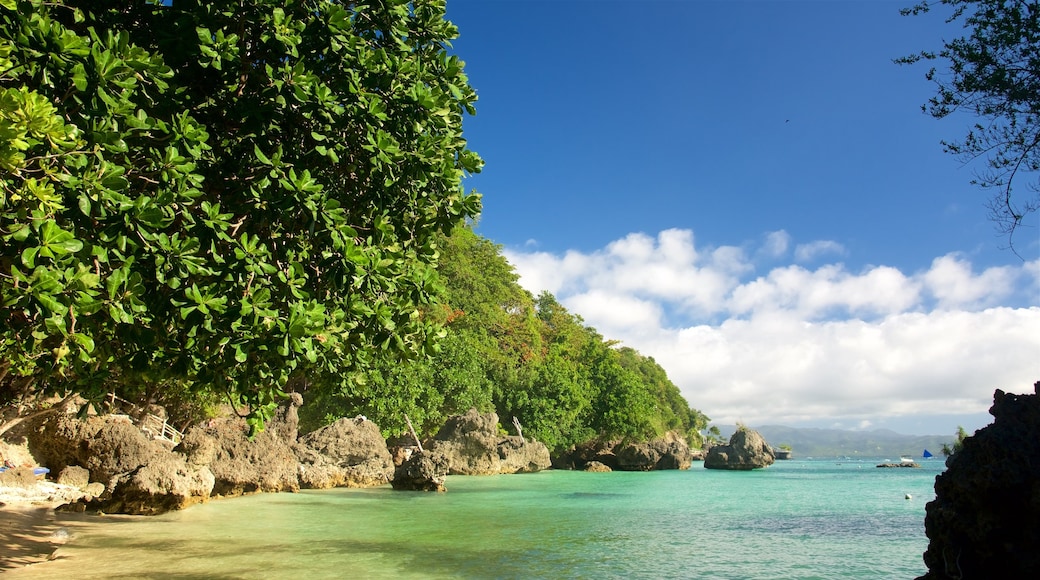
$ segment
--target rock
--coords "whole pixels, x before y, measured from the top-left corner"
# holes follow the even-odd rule
[[[741,425],[731,437],[728,445],[718,445],[711,448],[704,461],[704,467],[709,469],[748,470],[767,467],[773,463],[775,458],[772,449],[758,432]]]
[[[0,486],[26,488],[31,488],[35,486],[37,482],[37,478],[32,467],[24,467],[18,467],[10,468],[0,473]]]
[[[390,481],[395,472],[393,459],[377,425],[363,418],[348,419],[342,418],[331,424],[306,435],[300,439],[294,450],[299,463],[299,481],[302,488],[325,489],[335,487],[366,487],[382,485]]]
[[[432,440],[425,445],[427,451],[438,463],[442,462],[448,466],[448,473],[454,475],[483,475],[539,471],[552,466],[548,450],[544,444],[515,437],[505,437],[498,435],[498,417],[496,413],[481,414],[475,409],[470,409],[466,414],[449,417],[446,423]]]
[[[692,456],[688,445],[683,437],[675,432],[668,432],[664,437],[643,443],[630,443],[622,446],[619,450],[615,448],[618,469],[629,471],[670,470],[674,469],[683,470],[690,468],[692,461]]]
[[[185,455],[185,461],[195,467],[207,465],[214,478],[212,495],[233,496],[256,492],[298,491],[299,487],[297,461],[290,444],[283,440],[279,429],[266,429],[249,440],[248,433],[249,429],[243,418],[226,418],[210,421],[207,425],[191,428],[175,450]]]
[[[935,499],[926,505],[925,530],[930,542],[923,558],[929,571],[921,579],[940,580],[959,578],[1034,578],[1040,567],[1040,460],[1040,382],[1036,382],[1033,395],[1007,394],[998,389],[994,395],[994,403],[989,411],[995,421],[964,440],[963,447],[948,458],[946,470],[935,478]]]
[[[73,486],[80,488],[84,488],[89,484],[90,471],[80,466],[70,465],[61,470],[57,477],[56,482],[60,484]]]
[[[87,469],[90,474],[89,479],[107,484],[118,476],[134,471],[149,462],[156,454],[168,452],[167,448],[147,437],[124,416],[91,416],[82,421],[66,414],[54,414],[34,429],[29,435],[29,449],[40,463],[59,473],[69,465],[77,465]]]
[[[396,468],[391,483],[393,488],[397,490],[431,491],[442,492],[446,490],[444,485],[445,477],[448,472],[448,466],[443,456],[435,456],[428,453],[416,453]]]
[[[589,461],[585,466],[583,470],[587,472],[610,472],[613,470],[606,465],[600,462],[596,461]]]
[[[109,513],[141,515],[155,515],[183,508],[208,500],[214,487],[214,476],[208,467],[190,465],[180,453],[170,453],[156,458],[118,483],[108,494],[91,502],[91,507]]]
[[[557,469],[571,469],[584,470],[587,465],[592,462],[597,462],[613,470],[618,468],[617,457],[613,449],[621,442],[614,440],[605,440],[595,439],[574,446],[552,459],[552,466]]]

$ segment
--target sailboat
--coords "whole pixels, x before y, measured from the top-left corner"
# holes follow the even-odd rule
[[[922,457],[926,459],[934,457],[932,453],[931,453],[926,449],[924,449]]]

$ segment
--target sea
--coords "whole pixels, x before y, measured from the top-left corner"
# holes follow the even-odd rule
[[[590,473],[552,470],[533,474],[447,477],[446,493],[404,492],[385,487],[255,495],[215,501],[156,517],[58,515],[71,538],[49,561],[12,572],[12,577],[63,578],[211,578],[504,579],[537,578],[869,579],[913,578],[927,572],[921,557],[928,545],[924,530],[925,504],[934,498],[934,479],[946,467],[941,459],[918,460],[920,468],[876,468],[892,458],[817,458],[780,461],[765,469],[743,472],[707,470],[699,463],[684,471]]]

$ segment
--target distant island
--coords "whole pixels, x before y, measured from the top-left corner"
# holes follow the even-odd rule
[[[897,461],[902,455],[920,458],[926,449],[935,454],[938,461],[944,459],[937,452],[944,444],[952,446],[956,439],[954,435],[905,435],[886,429],[864,431],[812,428],[798,428],[774,425],[753,426],[773,446],[790,446],[793,454],[802,459],[813,457],[888,457]],[[736,427],[719,425],[719,430],[727,438],[735,431]]]

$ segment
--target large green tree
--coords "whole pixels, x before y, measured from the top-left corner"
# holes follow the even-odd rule
[[[944,118],[958,111],[965,111],[979,118],[963,139],[943,142],[945,150],[968,161],[986,157],[987,168],[977,173],[974,183],[994,191],[989,204],[992,217],[1011,242],[1014,233],[1025,217],[1040,208],[1040,179],[1031,180],[1026,174],[1040,172],[1040,5],[1040,0],[925,0],[914,7],[903,10],[903,14],[921,14],[936,8],[946,8],[948,24],[960,23],[965,33],[946,41],[938,51],[925,51],[900,59],[896,62],[940,61],[943,66],[930,68],[926,77],[937,85],[937,94],[922,108],[936,118]]]
[[[444,1],[126,0],[0,0],[0,385],[7,397],[32,391],[97,393],[124,382],[179,380],[197,390],[224,392],[249,407],[255,425],[270,411],[289,379],[307,372],[308,380],[348,385],[387,353],[428,353],[439,335],[437,324],[422,312],[436,292],[437,234],[480,212],[479,196],[464,193],[460,179],[482,166],[461,135],[462,119],[476,100],[459,60],[446,49],[458,30],[444,18]]]

